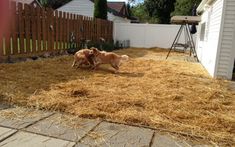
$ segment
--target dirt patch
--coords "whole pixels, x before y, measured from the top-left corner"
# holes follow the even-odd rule
[[[126,54],[132,57],[131,60],[123,64],[118,74],[113,74],[113,69],[109,66],[103,66],[96,71],[91,71],[87,69],[72,69],[71,67],[73,56],[67,56],[39,61],[13,64],[1,64],[0,67],[0,95],[7,101],[20,105],[36,107],[41,109],[45,109],[61,111],[87,118],[102,118],[108,120],[124,123],[144,125],[150,126],[156,128],[166,129],[172,132],[179,132],[194,137],[213,142],[222,146],[231,146],[235,145],[234,141],[235,125],[234,111],[235,111],[234,103],[235,93],[227,88],[228,81],[215,80],[209,77],[207,73],[199,63],[191,62],[185,62],[184,58],[189,56],[181,53],[171,53],[169,60],[153,60],[153,56],[166,56],[167,51],[156,49],[126,49],[117,51],[118,54]]]

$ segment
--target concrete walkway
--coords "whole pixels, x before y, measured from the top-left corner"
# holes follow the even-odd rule
[[[188,141],[180,140],[176,138],[169,134],[157,132],[156,130],[125,125],[121,124],[111,123],[104,121],[96,119],[89,119],[79,118],[74,116],[68,115],[63,115],[59,113],[38,111],[29,109],[21,108],[9,108],[8,106],[0,104],[0,147],[70,147],[114,147],[182,147],[205,147],[207,146],[200,143],[192,143]]]

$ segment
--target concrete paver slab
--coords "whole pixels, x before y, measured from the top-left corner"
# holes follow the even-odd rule
[[[41,119],[49,116],[53,114],[50,112],[45,112],[33,110],[21,108],[10,108],[12,109],[8,109],[2,110],[0,112],[0,126],[13,128],[20,129],[21,129],[30,125]]]
[[[1,147],[71,147],[75,145],[75,143],[73,142],[66,141],[49,137],[39,135],[26,132],[19,132],[8,138],[2,142],[0,144]]]
[[[101,121],[97,120],[93,120],[80,118],[74,116],[68,115],[56,114],[54,115],[33,125],[25,129],[28,131],[46,135],[54,137],[71,141],[78,141],[83,137],[93,128]]]
[[[7,128],[1,127],[0,128],[0,141],[4,140],[5,139],[9,136],[16,132],[17,130]]]
[[[142,128],[130,126],[119,124],[110,123],[106,122],[103,122],[100,124],[84,138],[81,141],[82,144],[93,146],[100,146],[104,147],[108,146],[117,147],[123,146],[130,147],[146,147],[150,144],[152,136],[154,132],[153,130]]]
[[[183,141],[179,141],[174,139],[172,136],[164,134],[165,135],[161,134],[155,133],[155,135],[153,139],[152,147],[190,147],[192,146],[187,143]]]
[[[77,143],[74,147],[92,147],[90,145],[86,145],[81,143]]]

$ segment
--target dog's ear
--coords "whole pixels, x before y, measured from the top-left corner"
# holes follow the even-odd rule
[[[99,52],[99,50],[97,48],[93,47],[91,47],[91,50],[95,53]]]
[[[89,48],[92,50],[99,50],[97,48],[93,47]]]
[[[92,50],[96,48],[94,47],[89,48]]]

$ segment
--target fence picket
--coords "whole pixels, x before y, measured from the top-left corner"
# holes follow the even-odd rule
[[[31,52],[30,41],[31,37],[30,36],[30,17],[31,13],[30,10],[30,6],[27,4],[25,4],[24,9],[25,14],[24,12],[25,16],[25,32],[26,46],[26,52],[29,53]]]
[[[16,13],[16,2],[11,2],[11,12],[12,16],[11,14],[12,21],[11,25],[12,29],[12,42],[13,52],[14,56],[16,54],[18,54],[18,45],[17,41],[18,31],[19,33],[17,25],[18,21],[17,22],[18,18],[18,17]]]
[[[1,57],[2,55],[3,57],[3,36],[4,35],[0,34],[0,59]]]
[[[58,46],[58,37],[59,35],[58,34],[59,30],[58,32],[59,24],[58,12],[56,9],[55,14],[55,22],[54,35],[54,45],[56,50],[59,49]]]
[[[11,37],[11,29],[6,29],[8,30],[4,30],[5,40],[5,51],[6,55],[10,55],[11,53],[11,47],[10,45],[11,41],[10,43]],[[10,12],[10,9],[9,11],[10,7],[8,4],[7,11]],[[11,25],[11,22],[10,23]]]
[[[51,51],[58,50],[67,49],[71,46],[70,41],[71,33],[73,32],[75,36],[75,45],[77,48],[80,44],[82,38],[88,40],[98,42],[100,37],[104,38],[108,41],[112,40],[113,26],[112,22],[99,19],[94,19],[90,17],[71,14],[64,12],[54,11],[51,9],[47,9],[39,7],[35,7],[32,5],[23,4],[21,3],[11,2],[10,8],[11,20],[10,24],[9,29],[4,32],[4,34],[0,34],[0,56],[5,56],[21,54],[41,53],[47,51]]]
[[[32,51],[33,53],[37,52],[38,48],[37,50],[37,44],[36,40],[37,34],[37,23],[36,12],[36,8],[31,7],[31,27],[32,31],[31,29],[32,44]]]
[[[53,9],[50,9],[50,16],[51,20],[50,27],[50,33],[51,41],[50,39],[51,45],[51,50],[55,51],[54,50],[54,38],[55,40],[54,36],[55,30],[54,32],[55,28],[55,19]]]
[[[44,52],[45,51],[46,51],[47,38],[46,25],[46,12],[44,8],[43,8],[41,12],[42,16],[42,32],[43,34],[42,35],[43,39],[42,37],[43,43],[43,47],[42,47]]]
[[[68,45],[67,38],[68,33],[67,32],[68,29],[67,26],[68,28],[67,24],[68,20],[67,22],[68,18],[68,14],[64,12],[63,13],[63,21],[62,28],[64,28],[60,31],[64,34],[62,34],[63,45],[63,49],[66,49]]]
[[[46,22],[47,37],[47,48],[48,52],[50,50],[52,50],[51,45],[51,17],[50,10],[51,9],[47,8],[46,9],[47,16],[46,14],[47,17]]]
[[[59,40],[60,44],[59,42],[60,48],[61,49],[62,49],[63,35],[63,30],[65,29],[64,25],[63,21],[64,23],[64,18],[62,17],[64,17],[62,12],[59,12],[59,19],[60,17],[59,26]]]
[[[36,10],[36,29],[37,35],[36,33],[37,37],[36,36],[37,40],[37,52],[40,52],[42,50],[41,47],[42,29],[41,30],[42,26],[42,22],[41,15],[40,11],[41,13],[40,7],[37,7]]]
[[[19,36],[19,40],[20,48],[19,53],[22,54],[25,52],[24,45],[24,38],[25,34],[24,25],[24,16],[23,5],[22,3],[18,3],[18,21],[19,25],[18,23],[19,33],[18,31]]]

